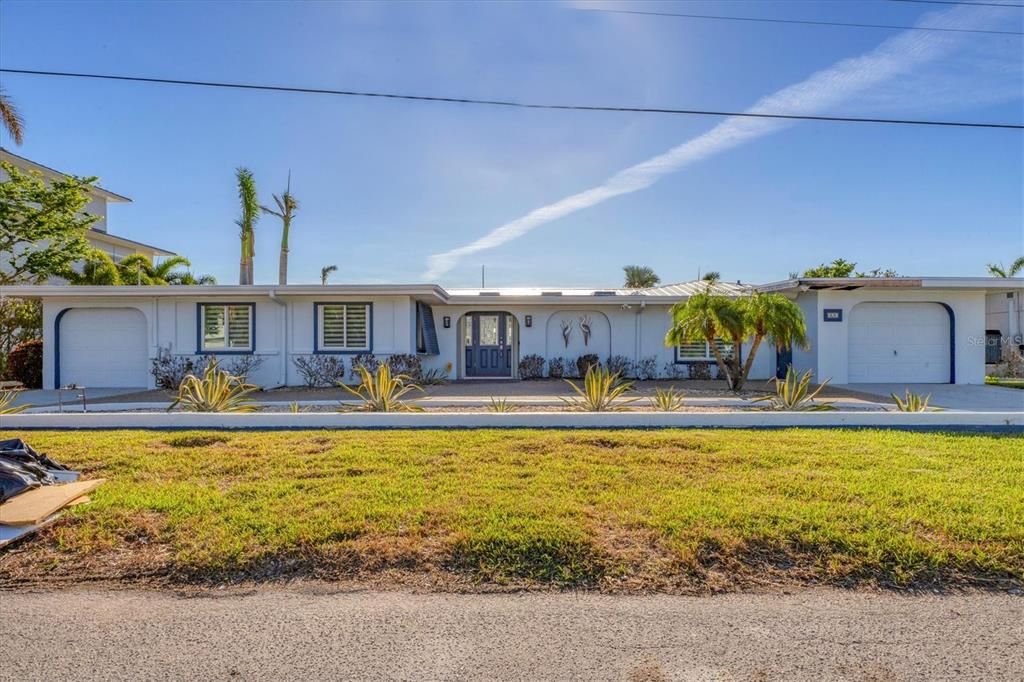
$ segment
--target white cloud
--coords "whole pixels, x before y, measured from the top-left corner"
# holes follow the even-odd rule
[[[604,183],[534,210],[491,231],[473,242],[429,257],[424,278],[434,280],[453,269],[463,257],[503,245],[541,226],[580,210],[592,207],[612,198],[647,188],[663,176],[708,157],[790,125],[786,120],[732,117],[726,119],[707,132],[655,157],[616,173]],[[749,113],[784,113],[806,115],[820,114],[837,105],[938,58],[955,48],[963,39],[964,34],[917,31],[906,31],[888,39],[867,54],[846,59],[813,74],[802,82],[787,87],[763,98],[748,109]],[[921,26],[984,28],[1000,18],[996,9],[961,6],[947,11],[925,14],[919,22]]]

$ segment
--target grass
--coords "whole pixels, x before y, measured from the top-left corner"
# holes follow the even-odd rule
[[[778,581],[894,585],[1023,583],[1024,569],[1024,438],[1012,435],[920,433],[858,430],[700,431],[471,431],[309,432],[35,432],[23,434],[36,448],[108,482],[64,520],[0,559],[0,583],[93,579],[132,580],[155,576],[170,582],[317,577],[413,575],[460,582],[672,590],[726,589]]]
[[[1024,379],[1002,378],[987,376],[985,380],[986,384],[1006,387],[1011,388],[1024,389]]]

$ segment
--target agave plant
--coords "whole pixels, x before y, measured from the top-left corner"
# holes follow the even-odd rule
[[[903,399],[893,392],[891,396],[895,403],[897,411],[904,412],[925,412],[929,410],[929,402],[931,394],[924,396],[913,393],[907,388]]]
[[[257,409],[258,405],[249,395],[259,388],[246,382],[241,378],[233,375],[228,371],[220,369],[215,361],[211,361],[204,370],[202,377],[188,375],[180,384],[176,398],[172,404],[168,407],[168,411],[180,405],[187,411],[200,412],[251,412]]]
[[[775,395],[769,395],[754,399],[753,402],[768,402],[764,409],[786,411],[831,411],[837,409],[830,403],[816,403],[815,399],[830,381],[826,380],[814,390],[810,391],[812,374],[811,369],[801,375],[790,366],[784,380],[773,379],[776,390]]]
[[[381,363],[374,372],[361,365],[355,368],[355,372],[360,378],[360,384],[354,389],[344,384],[338,383],[344,389],[362,400],[363,404],[356,409],[373,412],[422,411],[421,407],[409,404],[401,398],[412,391],[423,391],[421,387],[411,381],[411,377],[404,374],[393,374],[388,363]],[[341,409],[351,409],[343,405]]]
[[[667,412],[672,412],[677,411],[683,407],[684,401],[683,393],[679,391],[674,386],[667,389],[659,388],[655,389],[655,395],[650,398],[651,406],[658,411]]]
[[[16,396],[16,391],[4,391],[0,393],[0,415],[6,415],[19,413],[31,407],[29,404],[15,405],[13,403]]]
[[[489,411],[497,413],[510,413],[518,411],[519,407],[515,404],[508,401],[506,397],[496,398],[492,396],[490,399]]]
[[[622,381],[619,375],[599,366],[591,366],[584,377],[582,389],[571,381],[565,380],[578,395],[572,398],[560,398],[571,409],[581,411],[622,411],[631,403],[635,402],[637,398],[627,399],[621,397],[632,390],[632,382]]]

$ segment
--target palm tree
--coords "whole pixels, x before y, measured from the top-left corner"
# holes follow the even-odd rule
[[[272,195],[277,206],[276,210],[261,205],[261,210],[265,213],[276,216],[282,221],[282,234],[279,265],[279,285],[286,285],[289,247],[289,232],[292,219],[299,206],[297,201],[290,192],[290,173],[286,191],[280,196]]]
[[[807,331],[803,313],[795,303],[779,294],[754,293],[750,296],[737,302],[743,307],[747,332],[753,339],[740,375],[737,390],[741,390],[749,375],[756,354],[760,345],[767,337],[771,337],[777,349],[781,350],[798,346],[804,349],[808,349]]]
[[[659,276],[655,273],[653,269],[647,266],[629,265],[623,267],[625,278],[624,287],[632,289],[639,289],[652,287],[657,285],[661,281]]]
[[[240,262],[239,285],[253,285],[253,264],[255,252],[254,233],[254,227],[259,217],[260,210],[254,178],[252,172],[246,168],[240,167],[235,170],[241,207],[241,216],[236,222],[240,230],[241,255]]]
[[[988,271],[993,277],[1006,278],[1015,277],[1024,270],[1024,256],[1021,256],[1011,263],[1008,269],[1001,264],[987,264]]]
[[[207,274],[196,277],[189,271],[182,273],[173,273],[175,278],[168,280],[168,284],[177,285],[214,285],[217,283],[216,278],[212,275]]]
[[[0,120],[10,136],[14,140],[15,144],[19,146],[23,143],[24,121],[10,97],[0,87]]]
[[[715,359],[721,376],[726,378],[731,389],[738,390],[734,385],[734,373],[727,364],[717,341],[724,340],[732,342],[734,348],[738,349],[746,333],[746,328],[743,310],[727,297],[706,291],[694,295],[685,301],[677,303],[671,308],[672,322],[665,338],[666,345],[675,347],[683,343],[703,341],[707,343]]]
[[[330,265],[322,268],[321,271],[321,281],[322,285],[326,286],[328,282],[328,279],[331,273],[336,272],[339,268],[335,265]]]
[[[61,276],[73,285],[122,285],[121,274],[117,265],[108,254],[98,249],[93,248],[88,251],[83,259],[81,272],[70,270]]]

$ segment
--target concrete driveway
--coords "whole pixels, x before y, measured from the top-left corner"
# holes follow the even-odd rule
[[[17,392],[14,401],[15,405],[29,404],[35,406],[41,406],[58,405],[61,401],[68,410],[81,409],[80,390],[65,389],[60,391],[52,390],[31,389]],[[102,401],[107,398],[142,392],[146,390],[145,388],[86,388],[85,392],[87,401]]]
[[[850,384],[840,387],[853,391],[888,398],[892,392],[902,397],[906,390],[923,395],[931,394],[930,405],[955,410],[982,412],[996,412],[1009,411],[1024,412],[1024,390],[1004,387],[984,385],[915,384],[893,383],[882,384]]]

